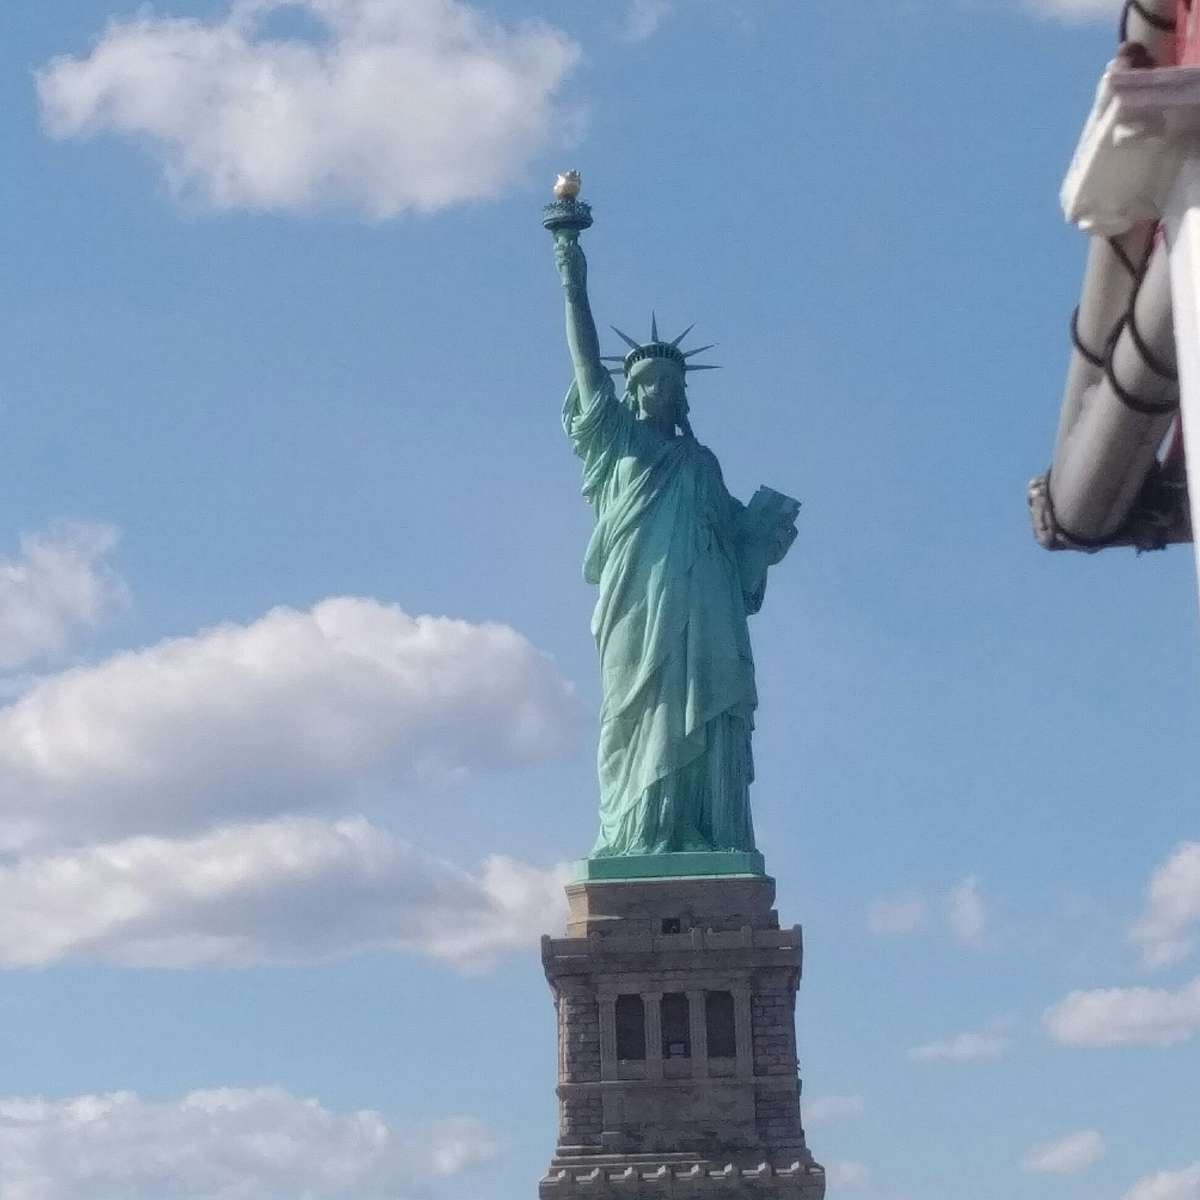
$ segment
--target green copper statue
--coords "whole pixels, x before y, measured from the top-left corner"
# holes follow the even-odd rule
[[[797,502],[763,487],[747,506],[729,495],[715,454],[697,441],[689,424],[685,380],[692,352],[679,349],[684,336],[660,340],[655,320],[645,345],[616,330],[630,350],[620,359],[603,359],[587,294],[587,265],[578,237],[592,222],[589,206],[578,200],[578,174],[560,175],[554,203],[545,207],[544,224],[554,234],[556,259],[566,297],[567,339],[576,372],[563,409],[563,427],[583,465],[583,494],[595,511],[595,524],[584,563],[585,578],[600,590],[591,625],[599,650],[603,695],[599,743],[600,833],[591,857],[756,850],[748,793],[753,774],[751,735],[757,699],[747,617],[762,605],[768,568],[783,558],[796,535]],[[607,361],[620,362],[625,394],[618,398]]]

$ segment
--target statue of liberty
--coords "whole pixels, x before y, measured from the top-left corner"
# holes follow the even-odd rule
[[[680,349],[690,329],[672,340],[662,339],[652,318],[649,342],[641,343],[613,328],[629,348],[622,358],[602,358],[587,293],[587,263],[577,235],[591,223],[590,208],[576,199],[578,175],[562,175],[543,222],[554,233],[556,260],[565,294],[567,339],[575,371],[563,410],[563,428],[583,466],[583,493],[596,518],[584,562],[585,579],[599,589],[591,626],[599,651],[602,688],[599,747],[600,833],[591,858],[756,850],[748,790],[754,774],[751,741],[757,697],[747,618],[763,604],[767,569],[782,559],[794,539],[798,502],[763,487],[746,506],[727,491],[716,456],[695,438],[689,420],[685,375],[702,367],[687,360],[702,351]],[[624,395],[617,396],[613,373],[624,376]]]

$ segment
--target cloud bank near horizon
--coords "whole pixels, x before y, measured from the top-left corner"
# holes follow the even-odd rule
[[[404,1200],[429,1194],[429,1181],[449,1181],[496,1156],[497,1138],[481,1121],[463,1116],[437,1120],[414,1130],[399,1130],[374,1111],[338,1113],[277,1087],[203,1089],[166,1102],[148,1101],[131,1092],[81,1095],[62,1100],[0,1096],[0,1158],[5,1196],[60,1200],[119,1195],[125,1200],[209,1200],[217,1196],[251,1200],[338,1200],[352,1194],[359,1200]]]
[[[0,712],[0,907],[8,916],[0,933],[0,967],[33,967],[78,960],[167,968],[313,962],[371,950],[401,950],[473,967],[533,942],[562,918],[564,871],[492,854],[475,873],[436,858],[357,814],[357,802],[373,789],[442,791],[474,773],[546,761],[575,746],[582,708],[571,685],[530,642],[508,626],[406,614],[396,606],[364,598],[334,597],[303,611],[280,607],[245,625],[231,623],[38,679]]]
[[[279,607],[247,625],[226,624],[42,679],[0,711],[0,852],[78,844],[124,836],[192,832],[217,824],[318,810],[353,811],[357,798],[372,784],[396,789],[463,778],[475,771],[541,762],[572,749],[581,728],[581,706],[573,688],[532,644],[510,627],[407,614],[397,607],[369,599],[336,596],[305,611]]]
[[[488,856],[477,875],[429,855],[360,817],[331,823],[307,818],[287,818],[268,823],[227,827],[197,837],[177,839],[144,836],[41,857],[29,857],[0,868],[0,909],[8,915],[0,931],[0,967],[41,967],[64,961],[90,961],[122,966],[170,969],[323,962],[372,951],[414,952],[468,969],[492,964],[501,955],[535,944],[540,934],[565,922],[566,865],[540,869],[501,855]]]

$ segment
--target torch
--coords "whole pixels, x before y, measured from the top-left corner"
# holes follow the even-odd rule
[[[580,233],[594,224],[590,204],[578,199],[582,181],[580,173],[575,169],[558,174],[553,190],[556,200],[544,206],[542,222],[544,227],[554,235],[556,239],[577,240]]]

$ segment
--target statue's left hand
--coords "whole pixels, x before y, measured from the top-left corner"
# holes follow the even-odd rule
[[[798,535],[797,527],[793,524],[779,527],[769,541],[766,548],[766,561],[768,566],[777,565],[785,556]]]

